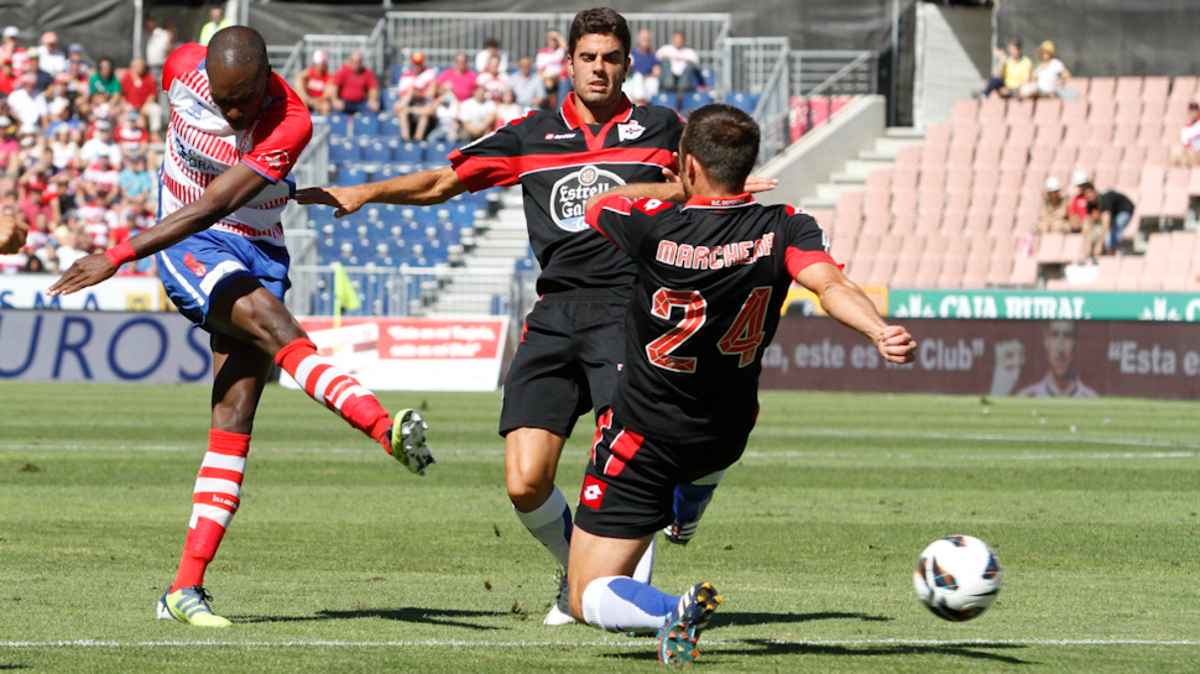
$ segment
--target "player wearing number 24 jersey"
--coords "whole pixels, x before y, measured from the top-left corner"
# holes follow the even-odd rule
[[[898,363],[910,361],[916,345],[904,327],[886,325],[862,290],[847,280],[828,253],[827,237],[812,217],[786,206],[762,206],[743,189],[758,152],[759,130],[750,116],[726,105],[711,105],[692,113],[680,142],[680,184],[628,185],[589,200],[585,221],[631,257],[638,273],[626,318],[625,369],[610,411],[599,420],[581,493],[569,560],[571,610],[576,618],[609,630],[659,629],[659,658],[665,663],[687,662],[696,656],[695,643],[710,614],[722,600],[711,583],[700,583],[678,598],[628,577],[654,532],[671,522],[673,487],[726,468],[740,457],[758,414],[757,391],[763,350],[773,338],[787,290],[794,279],[817,293],[829,314],[873,339],[885,360]]]

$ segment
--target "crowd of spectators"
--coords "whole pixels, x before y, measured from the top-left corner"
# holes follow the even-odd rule
[[[986,97],[994,94],[1006,98],[1034,99],[1039,98],[1069,97],[1071,92],[1065,87],[1071,76],[1069,69],[1057,57],[1056,47],[1052,41],[1046,39],[1038,47],[1038,61],[1036,65],[1022,52],[1022,39],[1015,37],[1008,40],[1005,49],[995,49],[993,73],[981,95]]]
[[[570,87],[566,62],[566,45],[560,33],[548,31],[543,45],[535,54],[513,58],[496,39],[489,38],[475,55],[459,52],[451,65],[439,71],[428,63],[422,51],[410,52],[406,65],[388,81],[381,84],[379,75],[366,66],[362,52],[353,52],[336,73],[330,70],[328,53],[314,51],[309,66],[298,74],[293,84],[315,114],[380,112],[385,100],[391,101],[390,111],[396,116],[403,140],[471,141],[533,109],[555,109]],[[662,91],[681,96],[705,87],[697,51],[687,45],[684,33],[676,32],[669,43],[654,49],[651,31],[640,30],[632,54],[633,64],[624,86],[625,93],[636,103],[646,104]]]
[[[1058,178],[1053,176],[1047,179],[1038,228],[1039,234],[1058,233],[1075,233],[1084,235],[1087,256],[1094,264],[1098,256],[1117,254],[1123,240],[1130,239],[1136,226],[1132,221],[1136,206],[1128,196],[1114,189],[1110,189],[1100,192],[1092,182],[1093,178],[1084,170],[1076,170],[1071,179],[1070,196],[1066,196]]]
[[[0,256],[0,272],[60,272],[81,256],[107,248],[154,224],[156,202],[153,176],[161,151],[163,112],[157,100],[157,79],[145,59],[134,59],[128,68],[117,69],[107,57],[93,61],[82,46],[74,43],[63,48],[55,32],[45,32],[34,41],[25,41],[21,29],[9,25],[0,36],[0,221],[29,231],[24,247],[14,253]],[[160,68],[173,43],[173,31],[148,21],[147,55]],[[152,260],[122,268],[123,275],[152,272]]]

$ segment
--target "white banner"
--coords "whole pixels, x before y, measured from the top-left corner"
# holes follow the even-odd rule
[[[75,311],[33,311],[1,309],[0,319],[0,380],[182,383],[210,381],[211,357],[207,334],[178,314]]]
[[[45,291],[60,277],[55,274],[24,274],[6,275],[0,274],[0,309],[53,309],[99,311],[160,311],[165,309],[160,281],[155,277],[115,277],[93,287],[66,296],[48,297]]]
[[[508,328],[508,318],[490,317],[474,318],[345,318],[340,328],[332,328],[332,319],[327,317],[298,319],[323,355],[329,357],[356,377],[367,388],[379,390],[454,391],[492,391],[497,390]],[[284,386],[299,387],[291,377],[282,372],[280,381]]]

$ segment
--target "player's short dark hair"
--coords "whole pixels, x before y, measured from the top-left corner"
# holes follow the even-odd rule
[[[570,27],[568,39],[568,49],[569,55],[573,56],[578,41],[585,35],[593,34],[614,35],[621,44],[626,58],[631,52],[632,39],[628,24],[622,15],[611,8],[602,7],[583,10],[575,15]]]
[[[703,166],[711,180],[730,191],[741,191],[753,168],[759,152],[760,132],[758,125],[747,113],[734,107],[722,104],[709,104],[698,109],[690,115],[680,142],[681,154],[693,156]]]

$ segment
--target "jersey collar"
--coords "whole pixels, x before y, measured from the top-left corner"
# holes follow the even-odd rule
[[[694,207],[707,208],[733,208],[743,206],[754,202],[753,196],[748,192],[744,192],[734,196],[713,197],[694,195],[686,202],[684,208]]]
[[[603,125],[597,134],[592,133],[590,127],[579,118],[575,107],[575,93],[572,91],[567,94],[560,108],[560,114],[568,129],[573,130],[579,129],[583,133],[587,147],[592,152],[603,148],[604,141],[613,126],[620,123],[626,123],[631,119],[633,112],[633,105],[623,93],[621,97],[621,106],[615,115]]]

